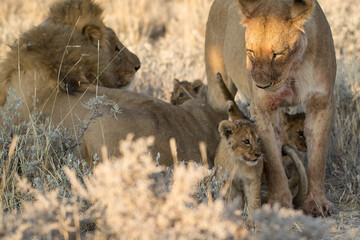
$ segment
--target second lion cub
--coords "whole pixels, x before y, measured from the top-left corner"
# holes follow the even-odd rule
[[[216,177],[228,179],[232,182],[230,184],[226,189],[225,200],[238,200],[240,209],[244,209],[245,199],[250,213],[261,206],[261,198],[260,194],[261,180],[263,169],[263,159],[260,146],[260,140],[251,121],[246,119],[239,119],[234,121],[224,120],[219,124],[218,130],[221,136],[221,139],[217,149],[215,160]]]

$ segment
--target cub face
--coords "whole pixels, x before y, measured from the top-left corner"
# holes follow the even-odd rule
[[[243,17],[242,24],[246,27],[245,38],[245,49],[247,56],[247,68],[250,70],[252,79],[257,87],[271,91],[276,91],[285,85],[287,79],[291,78],[291,73],[301,62],[307,46],[307,40],[303,26],[311,12],[313,7],[312,0],[300,0],[285,2],[277,1],[277,5],[272,1],[265,1],[257,0],[253,1],[245,0],[239,0],[239,4]]]
[[[300,151],[304,152],[308,151],[307,150],[306,140],[304,135],[304,131],[305,113],[299,113],[291,115],[287,114],[288,113],[281,112],[281,116],[284,126],[284,144],[287,144],[294,147]]]
[[[171,95],[171,104],[175,105],[179,105],[183,104],[186,100],[188,100],[192,98],[197,98],[204,86],[204,85],[202,81],[198,79],[191,83],[192,82],[184,81],[179,81],[178,79],[174,79],[173,85],[173,91]]]
[[[241,161],[245,162],[248,166],[255,166],[262,154],[260,144],[260,140],[257,134],[254,126],[252,122],[244,119],[234,121],[224,120],[219,124],[218,130],[222,138],[226,143],[228,150],[236,161]]]

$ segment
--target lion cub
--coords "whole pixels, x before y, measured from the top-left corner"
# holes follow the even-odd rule
[[[261,186],[261,178],[263,170],[263,159],[260,146],[260,142],[253,123],[249,120],[245,119],[238,119],[233,121],[227,120],[223,120],[219,125],[218,130],[221,136],[220,142],[217,148],[215,160],[216,177],[219,179],[224,177],[230,181],[225,186],[225,200],[239,200],[239,208],[243,209],[245,204],[245,198],[250,213],[261,206],[260,188]]]
[[[192,82],[186,81],[179,81],[178,79],[174,79],[173,86],[173,91],[171,94],[171,104],[176,105],[180,105],[184,103],[186,101],[190,99],[196,99],[201,100],[205,102],[207,102],[207,87],[201,80],[197,79]]]
[[[286,153],[282,158],[282,162],[285,169],[289,178],[288,182],[291,193],[295,197],[293,201],[295,207],[300,207],[305,199],[307,194],[307,184],[308,184],[306,172],[304,165],[305,165],[305,157],[307,149],[305,136],[304,135],[304,131],[305,113],[299,113],[291,115],[281,111],[281,117],[284,128],[283,141],[283,154]]]

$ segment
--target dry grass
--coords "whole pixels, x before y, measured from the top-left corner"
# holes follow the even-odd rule
[[[335,93],[337,105],[328,164],[326,187],[329,198],[335,203],[337,211],[333,217],[324,220],[321,224],[292,211],[265,208],[257,214],[261,231],[255,235],[243,227],[241,217],[225,208],[221,200],[216,200],[213,205],[201,204],[196,208],[189,196],[194,190],[194,183],[205,174],[201,168],[179,166],[175,168],[173,179],[169,179],[169,175],[159,171],[143,153],[140,148],[144,143],[131,147],[130,141],[124,145],[128,154],[122,161],[110,161],[98,166],[92,175],[83,167],[83,163],[73,157],[69,148],[75,140],[61,128],[52,128],[46,123],[36,124],[22,123],[17,126],[12,125],[12,116],[4,116],[0,131],[1,151],[0,191],[4,193],[1,197],[1,210],[7,212],[11,209],[21,210],[20,214],[0,214],[0,239],[27,239],[42,236],[48,239],[75,238],[81,234],[81,238],[142,239],[201,239],[233,237],[266,239],[269,233],[278,239],[297,239],[301,237],[317,239],[326,232],[324,239],[353,239],[360,236],[348,229],[360,229],[359,211],[360,183],[360,63],[360,22],[359,18],[360,6],[357,0],[319,0],[332,27],[338,60],[338,72]],[[205,81],[205,74],[203,54],[205,23],[212,0],[102,0],[101,4],[105,10],[105,22],[112,27],[126,46],[138,55],[142,62],[142,67],[138,73],[134,90],[169,101],[173,78],[192,80],[199,78]],[[4,58],[8,45],[18,38],[19,34],[41,23],[52,0],[15,1],[3,0],[0,7],[0,60]],[[81,184],[69,170],[66,175],[71,176],[72,192],[69,181],[61,169],[64,165],[76,171],[77,179],[87,179]],[[12,158],[8,153],[14,134],[20,136]],[[154,41],[154,32],[161,32],[165,27],[165,35]],[[17,180],[15,172],[28,180],[29,184]],[[85,226],[90,230],[86,234],[82,232]],[[90,222],[96,223],[97,228],[93,229]],[[15,115],[17,102],[12,107]],[[202,196],[208,195],[205,189]]]

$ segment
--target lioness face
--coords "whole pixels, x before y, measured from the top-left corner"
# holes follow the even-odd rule
[[[281,21],[278,18],[264,17],[248,20],[245,36],[247,59],[247,67],[251,73],[252,80],[257,87],[271,91],[275,91],[283,86],[288,78],[291,68],[295,66],[297,62],[301,57],[306,46],[306,38],[304,34],[290,22],[285,20]]]
[[[233,157],[237,161],[244,161],[247,165],[251,166],[255,166],[258,162],[259,158],[261,157],[261,153],[260,140],[255,130],[253,123],[248,120],[241,119],[243,120],[237,120],[233,122],[228,120],[222,121],[219,126],[219,131],[222,138],[226,140],[228,149]]]
[[[302,58],[305,52],[307,45],[307,40],[303,26],[307,20],[307,17],[311,14],[313,7],[312,0],[299,0],[285,1],[275,0],[271,1],[253,0],[238,0],[239,6],[243,16],[242,24],[246,27],[245,38],[245,43],[247,58],[247,67],[251,73],[252,80],[257,87],[271,91],[275,91],[281,88],[286,82],[290,78],[289,73],[297,67],[303,60]]]

